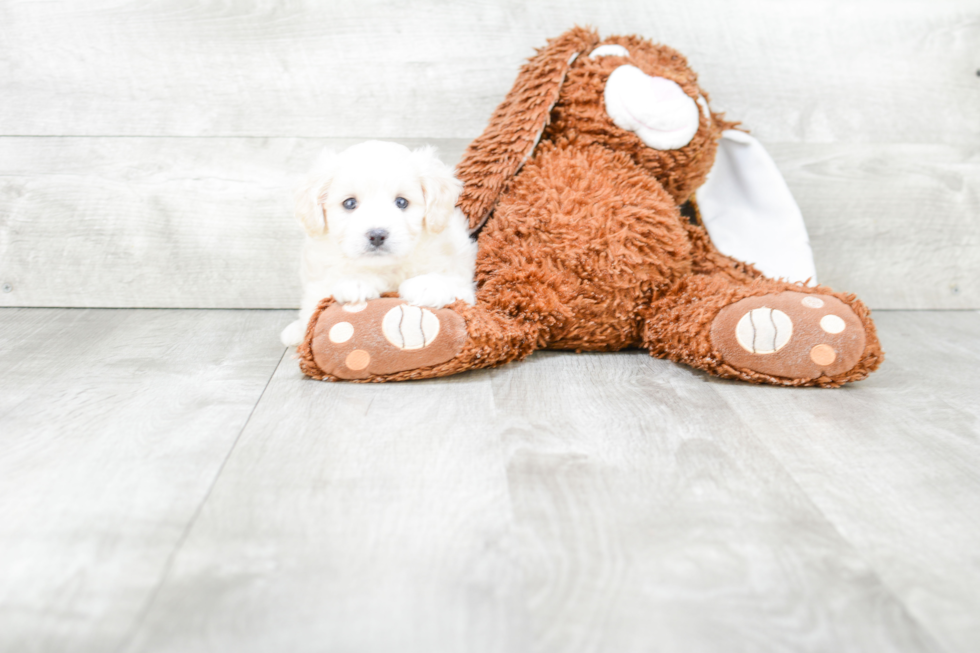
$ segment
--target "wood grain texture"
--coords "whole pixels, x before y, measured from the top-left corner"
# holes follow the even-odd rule
[[[897,309],[980,309],[980,145],[957,147],[897,144],[888,146],[862,145],[773,144],[768,146],[805,216],[820,282],[842,291],[855,292],[872,308]]]
[[[287,317],[281,313],[0,309],[0,586],[0,650],[13,652],[112,651],[123,641],[159,581],[170,556],[209,489],[282,354],[275,331]]]
[[[279,308],[296,307],[299,299],[298,258],[302,234],[291,214],[290,186],[311,164],[322,146],[341,148],[358,141],[349,139],[0,138],[0,286],[0,306],[71,306]],[[908,145],[767,144],[805,213],[821,281],[838,289],[857,293],[873,308],[980,308],[980,147]],[[464,140],[434,141],[446,162],[456,162],[468,142]],[[400,139],[412,148],[426,141]]]
[[[936,651],[934,638],[921,627],[863,558],[863,552],[843,537],[754,435],[756,426],[739,418],[700,373],[635,352],[581,355],[547,352],[494,376],[494,401],[509,423],[505,432],[511,499],[525,562],[533,651],[580,652],[660,650],[671,651]]]
[[[846,540],[856,548],[885,586],[905,603],[915,620],[935,635],[945,651],[969,653],[980,647],[980,521],[980,374],[980,314],[973,312],[878,312],[876,316],[886,352],[885,365],[868,380],[839,392],[781,392],[772,388],[753,388],[721,382],[711,384],[724,402],[778,460]]]
[[[291,651],[510,652],[526,650],[523,595],[511,523],[510,505],[490,382],[486,372],[427,382],[378,385],[330,384],[303,378],[295,361],[286,359],[277,372],[140,626],[124,651]]]
[[[689,57],[715,103],[769,142],[843,142],[976,143],[980,133],[976,112],[980,99],[976,53],[980,47],[980,9],[973,0],[776,3],[769,0],[662,2],[572,0],[443,2],[430,0],[408,4],[384,0],[281,3],[270,0],[202,3],[99,0],[82,4],[60,0],[46,3],[4,2],[0,7],[0,94],[0,133],[8,135],[112,135],[474,138],[511,85],[519,64],[545,42],[575,24],[592,24],[606,35],[639,33],[674,46]]]

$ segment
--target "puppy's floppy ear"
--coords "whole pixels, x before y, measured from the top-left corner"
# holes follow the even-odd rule
[[[323,203],[334,173],[336,154],[330,150],[324,150],[320,154],[312,172],[295,188],[295,213],[305,230],[311,237],[326,234],[327,226],[325,210]]]
[[[599,41],[598,35],[594,30],[577,27],[552,40],[523,66],[510,92],[494,112],[485,131],[470,144],[457,168],[457,175],[465,183],[459,206],[470,221],[471,232],[477,231],[488,219],[508,182],[530,156],[549,120],[551,110],[558,100],[562,84],[571,64],[581,53],[590,51]]]
[[[428,231],[434,233],[441,232],[447,225],[453,213],[462,188],[462,183],[453,176],[452,169],[437,158],[433,147],[425,147],[413,151],[412,156],[416,166],[425,202],[425,215],[422,223]]]

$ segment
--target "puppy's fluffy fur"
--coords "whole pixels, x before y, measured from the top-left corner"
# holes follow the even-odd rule
[[[455,206],[462,187],[450,168],[437,159],[432,148],[410,150],[393,142],[367,141],[336,154],[324,151],[312,173],[297,191],[296,213],[307,235],[302,250],[301,274],[303,293],[299,319],[285,328],[280,338],[288,347],[301,343],[309,320],[320,300],[329,296],[342,303],[355,303],[378,297],[385,292],[394,291],[411,304],[439,308],[458,299],[475,303],[474,274],[476,243],[469,237],[466,219]]]

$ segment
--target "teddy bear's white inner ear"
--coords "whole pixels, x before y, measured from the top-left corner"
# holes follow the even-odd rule
[[[666,78],[649,76],[633,65],[623,65],[615,69],[607,81],[604,93],[607,114],[619,128],[635,132],[645,144],[654,149],[665,150],[678,149],[690,143],[699,128],[700,112],[697,103],[675,82]]]
[[[803,216],[777,166],[761,144],[748,134],[735,130],[725,130],[720,139],[714,164],[705,182],[695,193],[701,218],[714,244],[722,253],[752,264],[771,278],[784,278],[792,282],[810,280],[812,285],[816,285],[816,274],[813,257]]]
[[[612,44],[607,44],[596,47],[590,54],[589,57],[592,58],[604,56],[615,56],[628,57],[630,53],[626,48],[620,45]]]

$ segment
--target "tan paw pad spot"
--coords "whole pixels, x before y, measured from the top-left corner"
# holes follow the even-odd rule
[[[824,306],[824,302],[819,298],[811,295],[806,297],[802,299],[801,304],[807,307],[816,309]]]
[[[354,349],[345,359],[345,365],[350,369],[356,371],[362,370],[367,367],[370,362],[371,358],[370,354],[366,351],[358,349]]]
[[[835,350],[827,344],[820,344],[813,347],[810,352],[810,359],[816,364],[822,366],[829,366],[836,360],[837,356]]]
[[[351,313],[355,313],[363,311],[367,306],[367,302],[360,302],[356,303],[343,304],[341,307],[344,311]]]

